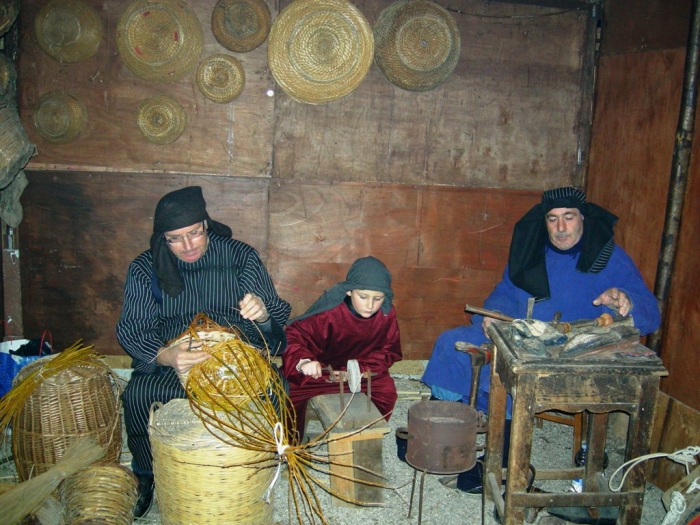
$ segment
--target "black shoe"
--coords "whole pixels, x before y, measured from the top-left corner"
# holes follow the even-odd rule
[[[154,479],[153,475],[137,475],[138,481],[138,499],[135,507],[134,516],[136,518],[140,518],[146,515],[150,510],[153,502],[154,484]]]

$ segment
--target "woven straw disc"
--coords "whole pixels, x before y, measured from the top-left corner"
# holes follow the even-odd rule
[[[264,0],[219,0],[212,13],[211,26],[213,34],[221,45],[234,52],[245,53],[253,50],[261,45],[268,36],[271,25],[271,14],[269,8]]]
[[[199,60],[203,49],[203,31],[198,19],[192,10],[181,0],[136,0],[129,5],[121,17],[117,27],[117,47],[124,64],[136,75],[147,80],[165,82],[177,81],[194,68]]]
[[[96,53],[101,43],[103,32],[102,23],[96,10],[81,0],[52,0],[41,8],[35,19],[35,30],[38,43],[41,49],[52,58],[61,62],[75,63],[88,59]]]
[[[87,111],[85,105],[73,95],[61,90],[57,90],[42,95],[34,112],[34,125],[39,134],[47,141],[58,144],[64,144],[74,141],[81,134],[87,120]]]
[[[218,54],[209,57],[200,63],[196,75],[196,81],[200,90],[206,97],[215,102],[220,103],[226,103],[231,101],[238,97],[243,90],[245,82],[245,72],[240,62],[234,57],[222,54]]]
[[[375,56],[378,67],[389,81],[401,88],[412,91],[426,91],[436,88],[451,76],[459,60],[461,45],[460,35],[454,18],[446,9],[429,0],[399,0],[382,11],[374,28],[374,33],[376,49]]]
[[[13,25],[19,13],[20,7],[20,0],[7,0],[0,3],[0,36],[4,35]]]
[[[344,0],[295,0],[277,17],[271,28],[268,45],[268,60],[273,77],[285,92],[297,101],[313,104],[320,104],[335,100],[347,95],[357,87],[365,77],[373,61],[374,45],[372,31],[362,13],[352,4]]]
[[[140,130],[144,137],[150,142],[157,144],[164,145],[173,142],[179,138],[183,132],[186,126],[186,117],[184,109],[178,101],[167,95],[157,94],[150,97],[143,102],[139,108],[137,118],[137,122]]]

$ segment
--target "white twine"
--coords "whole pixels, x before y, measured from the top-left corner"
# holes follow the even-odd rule
[[[700,485],[699,480],[700,482],[700,477],[696,477],[692,482],[688,488],[686,492],[686,493],[690,493],[694,491],[695,490],[700,490]]]
[[[283,462],[286,461],[285,456],[286,449],[290,447],[283,442],[284,434],[284,430],[282,425],[279,421],[274,424],[274,436],[277,449],[278,463],[276,471],[272,481],[266,492],[265,499],[265,503],[270,503],[271,494],[280,474]]]
[[[677,463],[685,464],[686,474],[690,473],[689,465],[693,465],[696,463],[695,456],[700,455],[700,446],[692,446],[680,450],[670,454],[666,453],[659,453],[649,454],[629,461],[624,463],[614,471],[610,478],[608,485],[611,491],[615,492],[619,492],[624,483],[629,472],[637,465],[648,459],[662,458],[666,457]],[[616,475],[629,465],[629,468],[622,477],[619,484],[614,489],[612,482]]]
[[[681,493],[677,491],[673,491],[671,494],[670,508],[663,521],[661,525],[675,525],[685,510],[686,506],[685,498]]]

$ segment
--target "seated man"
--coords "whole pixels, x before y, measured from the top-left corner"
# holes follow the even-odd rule
[[[345,371],[349,360],[357,360],[361,373],[371,372],[371,398],[379,411],[388,421],[397,399],[395,384],[388,371],[393,363],[402,359],[399,329],[395,309],[392,305],[391,275],[385,265],[375,257],[365,257],[355,261],[348,272],[346,280],[329,289],[302,315],[289,322],[286,331],[288,345],[283,357],[283,374],[289,382],[289,395],[297,416],[296,438],[303,439],[306,408],[308,400],[318,395],[339,392],[339,383],[329,381],[330,372],[325,369],[330,366],[337,379],[338,371]],[[367,381],[362,379],[361,392],[367,392]]]
[[[210,358],[209,354],[200,350],[201,343],[184,343],[166,347],[167,342],[183,334],[198,313],[204,313],[220,326],[236,326],[245,334],[250,343],[260,348],[267,346],[274,355],[283,351],[286,343],[283,327],[292,307],[277,295],[271,279],[258,254],[251,246],[231,238],[232,232],[229,227],[210,219],[200,187],[185,187],[167,194],[157,204],[149,250],[142,253],[130,264],[125,283],[123,308],[116,327],[117,337],[121,345],[132,358],[133,374],[122,395],[128,446],[133,455],[132,468],[139,481],[139,496],[134,515],[139,518],[147,513],[152,501],[154,482],[152,470],[152,457],[148,433],[149,410],[154,401],[165,403],[173,399],[187,397],[177,375]]]
[[[583,192],[570,186],[543,192],[541,203],[532,208],[515,226],[511,243],[508,264],[501,279],[484,303],[484,308],[502,313],[514,318],[526,318],[528,299],[535,298],[532,318],[550,322],[557,312],[561,313],[561,322],[596,318],[606,311],[613,310],[623,316],[632,315],[635,325],[643,336],[657,329],[661,320],[656,297],[651,293],[633,262],[623,249],[615,244],[613,230],[617,217],[593,203],[587,203]],[[485,330],[494,320],[475,314],[471,325],[448,330],[438,337],[422,379],[431,389],[433,396],[438,399],[468,402],[471,382],[471,363],[469,355],[455,350],[455,342],[464,341],[478,346],[489,339]],[[488,392],[490,384],[490,366],[483,366],[480,376],[477,409],[488,410]],[[460,475],[456,483],[459,489],[470,491],[481,485],[480,475]]]

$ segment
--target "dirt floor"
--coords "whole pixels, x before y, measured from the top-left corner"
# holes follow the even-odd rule
[[[383,525],[419,523],[419,501],[417,484],[410,518],[408,518],[414,469],[397,458],[396,428],[406,426],[409,407],[428,395],[427,389],[417,380],[417,376],[404,375],[396,378],[399,400],[390,421],[391,431],[384,436],[382,443],[383,469],[389,488],[384,491],[384,505],[380,507],[363,507],[343,508],[332,505],[330,496],[319,490],[322,514],[330,525],[368,525],[372,524]],[[444,486],[438,481],[441,476],[428,474],[425,478],[420,523],[427,525],[466,525],[482,523],[482,496],[467,494]],[[568,467],[571,462],[572,432],[571,427],[545,421],[542,427],[535,430],[533,445],[533,463],[536,468]],[[288,501],[289,485],[287,473],[283,471],[274,489],[272,501],[275,524],[293,524],[298,522],[293,507]],[[660,525],[666,513],[661,501],[662,491],[648,483],[645,498],[641,525]],[[606,472],[609,477],[620,464],[623,441],[613,438],[608,441],[610,464]],[[535,486],[552,492],[569,490],[570,481],[535,481]],[[134,524],[162,524],[157,500],[149,514]],[[12,479],[14,473],[12,461],[3,461],[0,472],[0,480],[7,482]],[[553,522],[546,511],[540,511],[530,523],[549,524]],[[492,507],[484,511],[485,525],[499,523],[494,519]],[[130,455],[125,445],[121,463],[127,466],[130,462]],[[322,523],[318,517],[313,521],[307,516],[302,518],[302,523]],[[483,436],[479,435],[477,444],[483,443]],[[309,430],[313,431],[313,424],[319,424],[313,421]],[[231,501],[232,509],[236,501]]]

